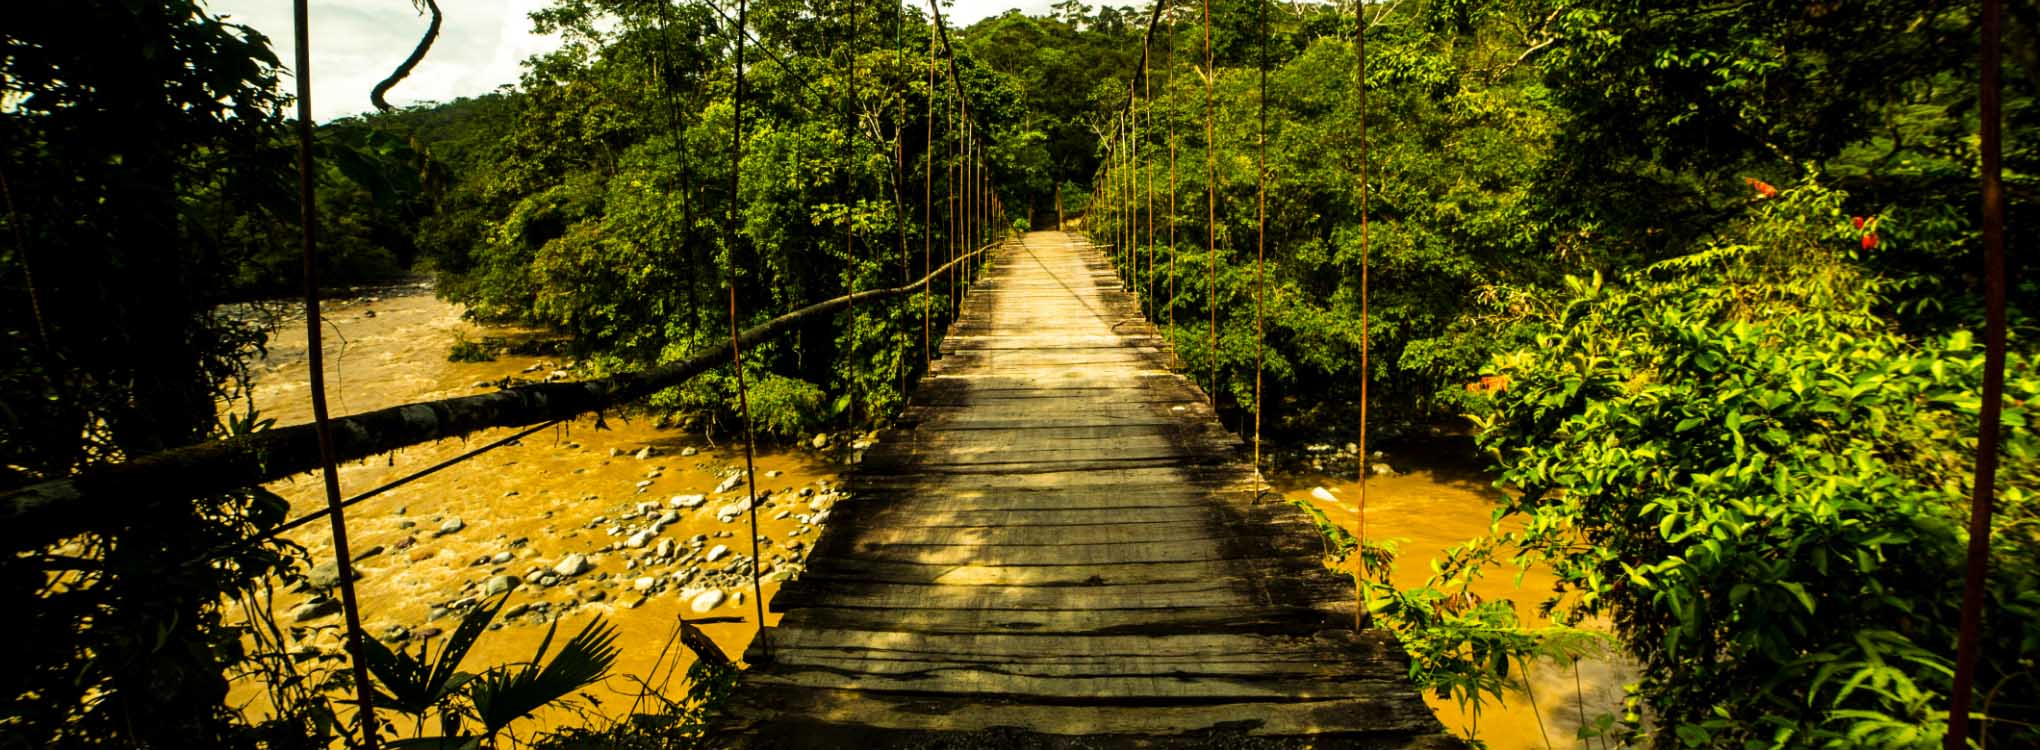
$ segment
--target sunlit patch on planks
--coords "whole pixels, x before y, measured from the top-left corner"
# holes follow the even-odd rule
[[[1406,679],[1407,657],[1386,633],[1351,633],[1352,583],[1322,567],[1318,533],[1300,511],[1273,498],[1254,503],[1255,474],[1196,386],[1167,370],[1162,343],[1096,250],[1062,232],[1036,232],[1004,248],[968,303],[904,416],[851,476],[857,499],[837,508],[804,573],[771,603],[785,618],[749,648],[746,671],[715,736],[730,747],[1455,747]]]

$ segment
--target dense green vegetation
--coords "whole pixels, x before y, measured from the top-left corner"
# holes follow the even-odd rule
[[[1159,51],[1156,94],[1135,101],[1133,137],[1116,120],[1132,69],[1099,86],[1097,121],[1113,154],[1097,177],[1091,232],[1103,242],[1136,243],[1118,257],[1134,283],[1165,299],[1187,373],[1217,372],[1220,398],[1251,410],[1262,375],[1264,423],[1288,433],[1349,435],[1361,379],[1371,381],[1382,433],[1469,413],[1507,491],[1496,520],[1528,524],[1447,555],[1429,587],[1399,592],[1376,583],[1376,614],[1405,637],[1419,682],[1463,699],[1502,694],[1502,678],[1522,656],[1570,657],[1582,640],[1566,629],[1526,629],[1504,602],[1467,606],[1464,584],[1499,563],[1550,565],[1562,581],[1549,606],[1570,623],[1600,616],[1646,672],[1614,736],[1663,747],[1926,746],[1940,743],[1952,666],[1979,389],[1975,10],[1966,6],[1871,3],[1825,6],[1755,2],[1684,6],[1592,1],[1369,3],[1366,120],[1369,125],[1373,372],[1360,373],[1359,105],[1352,8],[1257,8],[1253,3],[1215,3],[1214,140],[1206,140],[1200,19],[1187,7],[1158,38],[1201,42]],[[1992,691],[1995,741],[2031,742],[2040,658],[2036,520],[2030,336],[2040,294],[2030,256],[2015,260],[2011,375],[1981,691]],[[2007,72],[2010,246],[2032,243],[2036,72],[2031,55],[2016,55]],[[1155,222],[1179,234],[1149,239],[1148,185],[1174,171],[1178,201]],[[1266,289],[1258,284],[1261,113],[1266,112]],[[2033,39],[2035,13],[2018,9],[2008,48]],[[1256,296],[1266,299],[1267,351],[1257,361]],[[1508,386],[1493,398],[1464,386],[1482,376]],[[1214,294],[1219,319],[1215,352],[1203,323]],[[1377,571],[1393,551],[1369,549]]]
[[[1138,149],[1115,134],[1140,64],[1147,9],[1062,3],[1044,18],[1009,12],[951,32],[961,82],[1014,227],[1048,227],[1065,214],[1102,241],[1139,228],[1120,258],[1194,375],[1217,369],[1216,393],[1233,413],[1259,405],[1278,436],[1348,436],[1367,380],[1380,438],[1470,415],[1506,489],[1499,514],[1526,524],[1454,552],[1429,588],[1373,591],[1379,619],[1407,639],[1422,684],[1464,697],[1499,693],[1512,660],[1577,651],[1576,632],[1524,630],[1503,603],[1455,607],[1451,594],[1485,566],[1547,564],[1562,581],[1550,608],[1568,622],[1601,617],[1648,672],[1611,734],[1654,747],[1928,747],[1944,721],[1980,370],[1976,171],[1976,12],[1969,4],[1432,0],[1368,3],[1364,114],[1352,7],[1214,1],[1210,70],[1199,6],[1166,7],[1137,104]],[[751,4],[742,163],[731,164],[734,11],[705,4],[559,0],[532,20],[566,44],[532,60],[514,89],[456,102],[338,120],[319,127],[322,274],[336,284],[428,271],[478,318],[536,324],[560,332],[591,375],[666,362],[727,337],[726,287],[734,287],[740,326],[852,289],[897,285],[954,252],[955,87],[923,11],[855,0]],[[189,0],[141,4],[35,2],[0,34],[0,276],[4,276],[0,488],[259,427],[259,415],[217,413],[246,394],[244,364],[263,334],[219,305],[289,291],[296,282],[295,195],[278,60],[259,33],[218,22]],[[0,746],[319,746],[340,730],[319,690],[293,685],[298,707],[253,728],[223,705],[223,671],[269,660],[223,624],[220,601],[292,566],[290,548],[257,545],[211,563],[169,564],[282,520],[274,497],[256,491],[209,499],[168,498],[82,538],[13,552],[0,583],[34,646],[0,656]],[[2012,357],[1981,689],[1992,743],[2032,743],[2040,704],[2040,560],[2033,323],[2040,304],[2033,254],[2014,252]],[[887,417],[921,363],[920,299],[861,308],[746,354],[758,428],[782,436]],[[2006,42],[2008,245],[2035,241],[2040,10],[2014,2]],[[729,431],[734,380],[717,373],[653,400],[699,430]],[[1361,157],[1370,159],[1371,372],[1360,371]],[[1258,140],[1266,112],[1266,289],[1257,287]],[[378,671],[386,689],[427,668],[425,657],[385,653]],[[699,717],[612,728],[604,741],[637,743]],[[450,711],[451,689],[411,695],[416,717]],[[1257,359],[1255,295],[1266,295],[1266,356]],[[1509,384],[1494,396],[1464,388],[1484,375]],[[937,332],[952,290],[934,288]],[[517,710],[474,722],[491,733]]]

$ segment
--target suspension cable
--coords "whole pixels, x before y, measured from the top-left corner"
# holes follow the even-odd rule
[[[1964,585],[1957,636],[1957,653],[1945,747],[1955,750],[1965,748],[1972,728],[1969,710],[1979,646],[1988,564],[2002,413],[2006,338],[2006,290],[2003,237],[2001,53],[2002,11],[2000,0],[1984,0],[1981,16],[1979,123],[1981,238],[1984,252],[1986,341],[1976,460],[1973,476]]]
[[[364,634],[362,630],[353,569],[324,383],[320,304],[317,281],[316,244],[317,210],[315,194],[308,1],[293,1],[297,109],[296,123],[303,291],[306,316],[308,376],[324,493],[331,520],[330,526],[339,581],[347,647],[352,663],[359,706],[357,714],[364,748],[374,750],[380,745]]]
[[[1172,369],[1177,366],[1176,330],[1174,314],[1177,291],[1177,228],[1178,224],[1177,185],[1177,158],[1178,140],[1175,117],[1171,116],[1167,118],[1169,130],[1169,237],[1168,268],[1169,286],[1167,310],[1169,349]],[[1173,84],[1175,71],[1176,25],[1171,18],[1168,31],[1167,58],[1168,77],[1165,86],[1165,98],[1173,100],[1174,92]]]
[[[1367,132],[1366,103],[1365,0],[1356,0],[1356,90],[1358,107],[1357,128],[1360,146],[1361,280],[1361,318],[1359,431],[1356,460],[1358,467],[1358,503],[1356,509],[1355,535],[1356,539],[1355,630],[1366,628],[1370,620],[1364,601],[1364,577],[1367,573],[1366,550],[1366,511],[1369,468],[1368,439],[1369,385],[1371,380],[1370,357],[1370,324],[1369,294],[1370,290],[1369,186],[1370,149]]]
[[[759,553],[757,478],[755,472],[755,444],[748,404],[747,384],[743,366],[737,312],[736,276],[737,210],[741,188],[741,164],[743,156],[745,75],[744,65],[745,33],[737,35],[734,53],[733,121],[730,152],[731,190],[725,225],[725,253],[728,265],[726,282],[732,366],[737,384],[740,420],[744,435],[746,472],[744,479],[748,489],[751,560],[750,567],[759,636],[769,655],[770,645],[764,635],[766,624],[760,576]],[[741,32],[747,27],[748,0],[738,0],[737,29]]]
[[[1216,219],[1216,188],[1217,174],[1216,153],[1217,145],[1214,134],[1215,82],[1217,74],[1213,61],[1211,0],[1203,0],[1206,106],[1207,216],[1207,257],[1209,273],[1207,293],[1210,318],[1209,339],[1211,388],[1207,395],[1213,408],[1217,406],[1219,355],[1217,325],[1217,270],[1216,237],[1218,230]]]
[[[1143,293],[1148,302],[1148,317],[1151,324],[1161,312],[1154,294],[1155,267],[1154,176],[1152,169],[1146,169],[1146,201],[1148,241],[1146,245],[1147,269],[1143,281]],[[1149,66],[1152,32],[1144,40],[1141,71],[1142,101],[1146,106],[1150,136],[1152,139],[1154,106]]]
[[[1253,465],[1255,472],[1254,500],[1258,500],[1261,491],[1260,468],[1264,396],[1265,324],[1265,281],[1267,162],[1266,151],[1267,129],[1267,80],[1269,32],[1267,22],[1267,0],[1256,0],[1260,40],[1260,52],[1257,63],[1259,79],[1256,101],[1258,114],[1257,145],[1257,245],[1255,293],[1255,375],[1253,399],[1254,425]]]
[[[845,293],[854,293],[857,289],[857,260],[855,248],[855,204],[856,178],[851,165],[854,152],[856,105],[859,96],[857,59],[858,53],[858,0],[847,0],[849,6],[847,16],[847,66],[848,96],[843,98],[844,141],[841,149],[844,210]],[[853,297],[848,312],[848,339],[847,349],[851,364],[847,371],[849,407],[848,412],[849,422],[855,426],[858,422],[859,392],[862,382],[857,371],[858,353],[860,345],[858,311]]]
[[[924,271],[922,301],[923,343],[924,365],[932,369],[932,347],[931,318],[932,283],[933,183],[934,124],[937,117],[935,106],[937,88],[935,84],[936,69],[934,35],[931,30],[929,43],[928,86],[926,137],[924,151],[924,220],[922,230],[924,242]]]

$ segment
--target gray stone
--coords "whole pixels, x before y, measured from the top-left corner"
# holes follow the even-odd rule
[[[692,598],[689,605],[691,610],[697,613],[707,613],[723,602],[725,595],[718,589],[710,589],[699,594]]]
[[[638,460],[645,460],[650,458],[657,454],[656,449],[646,445],[633,455]]]
[[[507,575],[498,575],[490,578],[484,586],[484,594],[491,596],[503,594],[514,590],[521,582],[518,577]]]
[[[633,584],[633,588],[637,591],[641,592],[648,591],[658,584],[658,579],[651,576],[643,576],[634,580]]]
[[[291,611],[290,616],[293,622],[306,622],[337,614],[341,611],[341,605],[338,600],[327,598],[319,598],[301,604]]]
[[[514,553],[507,550],[498,553],[491,557],[490,561],[495,564],[503,564],[512,561],[515,557]]]
[[[727,546],[719,544],[707,551],[705,560],[712,563],[727,555],[730,551]]]
[[[680,455],[684,457],[691,457],[697,455],[699,452],[697,448],[691,447],[686,447],[681,450]]]
[[[753,507],[748,498],[733,503],[725,504],[716,511],[719,519],[726,523],[730,522],[735,518],[748,512]]]
[[[328,560],[313,567],[306,573],[306,583],[315,590],[326,590],[337,586],[340,580],[340,573],[337,561]]]
[[[743,472],[738,472],[730,475],[720,482],[713,491],[713,494],[719,494],[729,492],[740,486],[746,481]]]
[[[465,526],[464,521],[458,517],[451,517],[442,523],[435,533],[435,536],[441,536],[454,533],[462,530]]]
[[[675,495],[669,500],[669,504],[674,508],[689,509],[701,506],[706,500],[706,495],[698,494],[692,494],[688,495]]]
[[[638,532],[630,537],[624,542],[624,546],[630,548],[644,548],[651,540],[657,536],[658,531],[653,529],[646,529]]]
[[[562,558],[553,568],[554,572],[560,576],[569,577],[581,574],[593,567],[585,556],[579,553],[571,553]]]

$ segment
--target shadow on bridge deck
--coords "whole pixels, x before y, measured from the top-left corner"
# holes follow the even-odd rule
[[[1456,747],[1405,678],[1408,657],[1387,633],[1351,631],[1352,583],[1321,566],[1322,545],[1309,518],[1273,496],[1255,503],[1256,475],[1197,387],[1167,370],[1161,342],[1096,250],[1064,233],[1036,232],[1000,251],[898,425],[851,477],[857,500],[840,506],[800,580],[787,584],[772,604],[785,618],[759,638],[715,736],[725,746],[755,748],[836,747]]]

